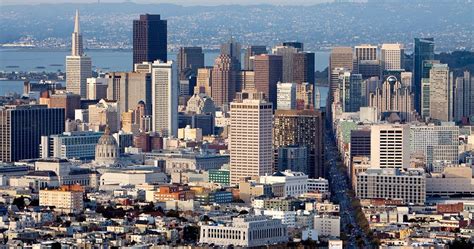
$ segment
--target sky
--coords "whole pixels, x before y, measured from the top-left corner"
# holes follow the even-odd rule
[[[234,4],[240,4],[244,5],[253,4],[267,4],[284,5],[288,4],[295,5],[308,5],[320,3],[325,2],[331,2],[335,0],[294,0],[290,1],[286,0],[101,0],[99,1],[103,3],[118,2],[123,2],[125,1],[137,3],[172,3],[182,5],[211,5]],[[52,3],[95,3],[99,0],[0,0],[1,5],[24,4],[29,4]]]

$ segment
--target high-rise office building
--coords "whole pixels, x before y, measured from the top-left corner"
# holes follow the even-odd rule
[[[212,70],[212,77],[211,96],[217,106],[220,107],[229,103],[235,98],[236,91],[239,87],[237,86],[237,82],[239,71],[239,63],[235,58],[230,56],[226,54],[220,54],[215,60],[214,66]]]
[[[277,46],[272,49],[272,53],[276,55],[280,55],[282,58],[282,81],[285,82],[293,82],[293,68],[294,70],[293,61],[293,55],[298,52],[298,49],[293,47],[287,46]]]
[[[7,162],[14,162],[24,159],[39,158],[39,147],[41,140],[41,136],[64,133],[65,125],[65,111],[61,108],[48,108],[44,105],[20,105],[16,106],[10,105],[0,106],[0,125],[2,128],[0,131],[0,161]]]
[[[275,153],[278,153],[278,148],[280,147],[296,145],[297,146],[304,146],[307,148],[308,160],[308,165],[306,173],[311,178],[324,177],[326,172],[323,166],[323,116],[321,112],[313,110],[276,110],[274,118],[273,137],[273,148],[275,149]],[[274,158],[278,158],[277,154]]]
[[[242,70],[241,72],[240,70],[238,77],[238,81],[237,86],[240,88],[235,90],[238,92],[242,92],[245,91],[249,92],[255,91],[255,71],[250,71]]]
[[[362,44],[354,47],[355,55],[358,61],[367,60],[377,60],[377,46],[372,45],[368,44]]]
[[[92,62],[90,57],[84,55],[83,50],[83,46],[82,35],[80,31],[79,24],[79,12],[76,10],[74,30],[72,34],[72,46],[71,55],[66,57],[66,89],[71,92],[77,94],[81,96],[81,98],[86,98],[87,77],[88,78],[92,77]]]
[[[296,108],[297,101],[296,96],[296,83],[284,83],[278,82],[277,87],[277,109],[282,110],[295,110]]]
[[[244,66],[244,70],[254,70],[253,61],[254,60],[254,56],[258,55],[267,54],[268,52],[266,46],[256,45],[250,45],[252,46],[248,46],[245,55]]]
[[[442,121],[451,121],[453,117],[453,77],[452,72],[450,72],[447,64],[434,64],[430,71],[429,83],[430,105],[429,109],[430,111],[430,118],[435,120]]]
[[[293,54],[293,70],[292,82],[299,83],[308,82],[314,85],[315,81],[315,54],[311,52],[300,52]]]
[[[145,62],[153,62],[156,60],[167,61],[167,21],[160,18],[160,15],[145,14],[140,16],[138,20],[133,20],[133,65]]]
[[[315,92],[315,88],[314,85],[306,82],[296,84],[296,99],[297,105],[296,109],[300,110],[311,109],[315,108],[317,110],[315,101],[317,101]],[[319,91],[319,89],[316,90]]]
[[[120,112],[119,107],[117,101],[111,100],[107,100],[101,99],[97,104],[93,105],[89,105],[88,109],[89,111],[89,128],[94,131],[104,131],[107,126],[113,132],[118,132],[120,129]]]
[[[381,124],[371,126],[371,146],[370,144],[371,152],[370,154],[371,158],[371,166],[378,168],[406,168],[409,166],[410,152],[409,142],[410,132],[408,125],[396,124]]]
[[[400,117],[404,121],[411,121],[414,117],[413,95],[408,87],[404,86],[395,76],[389,76],[384,82],[381,87],[377,87],[374,92],[369,93],[369,106],[373,107],[377,107],[377,111],[380,113],[389,112],[398,112]]]
[[[353,71],[353,52],[351,47],[334,47],[331,52],[329,59],[328,77],[329,87],[330,88],[329,101],[333,101],[335,92],[339,84],[339,72],[346,70]]]
[[[141,64],[136,64],[137,67],[141,66],[149,68],[148,70],[140,69],[139,72],[111,72],[106,74],[105,77],[108,83],[107,94],[107,99],[117,101],[120,111],[123,112],[136,107],[140,102],[144,102],[148,115],[152,108],[152,84],[151,67],[152,63],[146,62]]]
[[[410,128],[410,149],[412,154],[422,154],[427,170],[432,170],[433,162],[440,161],[446,162],[452,165],[458,165],[459,149],[459,127],[453,123],[447,122],[440,125],[412,125]]]
[[[178,70],[179,80],[188,80],[190,76],[197,76],[197,70],[204,67],[204,54],[201,47],[180,47],[177,57]]]
[[[400,71],[404,69],[404,55],[405,57],[403,44],[395,43],[397,44],[382,44],[381,51],[381,55],[382,69],[384,70],[391,71],[395,70]]]
[[[422,72],[423,64],[425,60],[434,60],[434,38],[415,38],[414,44],[413,65],[413,90],[415,98],[415,109],[419,112],[417,113],[421,113],[421,106],[422,84]]]
[[[255,81],[255,91],[264,93],[266,100],[272,102],[274,108],[277,108],[277,83],[282,80],[282,67],[283,63],[282,60],[282,56],[276,55],[269,55],[265,54],[255,56],[254,63]]]
[[[371,133],[370,129],[362,129],[360,130],[351,130],[350,139],[350,155],[351,161],[356,156],[366,156],[370,158],[371,148]]]
[[[177,115],[178,105],[178,90],[177,71],[176,64],[172,61],[166,62],[156,61],[152,64],[152,130],[159,133],[164,137],[177,137],[178,125],[178,119]]]
[[[212,95],[211,89],[212,85],[212,76],[213,68],[211,67],[206,67],[204,68],[199,68],[197,71],[197,77],[196,86],[193,92],[197,94],[204,93],[208,96]]]
[[[232,37],[231,38],[228,42],[221,44],[221,55],[227,55],[230,57],[235,59],[238,66],[238,70],[240,70],[241,66],[241,44],[238,42]]]
[[[421,74],[421,94],[420,98],[421,104],[421,115],[423,119],[429,118],[430,114],[430,72],[434,64],[440,64],[440,60],[426,60],[424,61],[423,61],[420,74]]]
[[[250,99],[242,99],[238,98],[230,104],[231,117],[230,142],[230,166],[231,184],[238,184],[242,178],[257,176],[261,176],[273,173],[272,130],[272,104],[264,101],[262,97],[257,97],[258,94],[250,94]]]
[[[361,106],[362,88],[362,75],[358,74],[354,74],[346,70],[345,72],[339,75],[340,104],[342,102],[342,108],[344,112],[358,112]]]
[[[369,78],[375,76],[380,76],[381,71],[380,68],[380,61],[377,55],[377,46],[372,45],[368,44],[362,44],[354,47],[355,59],[356,59],[354,67],[353,72],[361,74],[364,79]]]
[[[99,77],[95,78],[87,78],[87,83],[86,98],[89,100],[99,100],[105,98],[107,98],[107,92],[108,84],[107,80],[103,77]]]
[[[474,86],[471,84],[474,84],[474,78],[472,78],[469,71],[465,71],[462,77],[456,77],[455,84],[454,100],[455,104],[454,109],[454,121],[460,121],[464,118],[470,118],[474,113]]]

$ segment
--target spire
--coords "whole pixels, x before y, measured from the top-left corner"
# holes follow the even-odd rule
[[[79,25],[79,11],[76,9],[75,21],[74,30],[75,33],[79,33],[80,32]]]
[[[74,27],[74,31],[72,34],[72,51],[71,55],[76,56],[82,56],[83,54],[83,48],[82,37],[80,33],[79,22],[79,12],[80,11],[76,10],[75,20]]]

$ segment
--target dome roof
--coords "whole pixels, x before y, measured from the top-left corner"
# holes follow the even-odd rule
[[[106,127],[104,134],[100,137],[98,141],[98,145],[117,145],[116,139],[110,134],[110,130],[109,127]]]

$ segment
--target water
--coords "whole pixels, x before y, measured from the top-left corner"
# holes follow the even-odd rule
[[[58,70],[65,71],[65,57],[70,54],[70,51],[62,50],[33,49],[17,48],[0,48],[0,71],[11,72],[11,71],[36,72],[54,72]],[[88,50],[86,55],[91,56],[94,68],[104,71],[128,71],[132,70],[132,51],[128,50]],[[327,66],[329,58],[329,52],[325,51],[315,52],[315,70],[323,71]],[[219,51],[204,51],[205,55],[205,66],[212,66],[216,57],[219,55]],[[169,59],[176,60],[176,52],[168,52]]]

